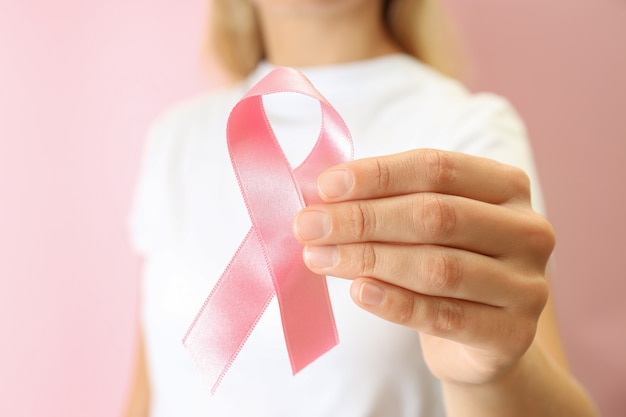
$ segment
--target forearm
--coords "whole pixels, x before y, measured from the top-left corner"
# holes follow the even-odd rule
[[[149,413],[150,395],[150,390],[147,367],[142,335],[139,333],[135,362],[135,368],[123,415],[125,417],[148,417]]]
[[[445,403],[448,417],[507,417],[526,416],[541,417],[545,416],[592,417],[597,416],[594,406],[585,392],[565,369],[550,359],[537,343],[534,343],[520,360],[517,366],[500,379],[488,384],[477,386],[467,385],[443,384]]]

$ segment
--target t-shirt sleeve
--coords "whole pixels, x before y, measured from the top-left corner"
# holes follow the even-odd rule
[[[133,197],[131,209],[128,219],[128,226],[132,248],[141,255],[147,255],[166,244],[169,233],[168,216],[169,203],[167,193],[169,178],[170,143],[172,139],[172,128],[162,121],[156,123],[150,128],[145,143],[138,176]]]
[[[546,211],[531,146],[525,125],[519,115],[507,100],[491,94],[479,94],[474,96],[468,106],[457,114],[452,134],[459,136],[458,141],[461,145],[459,151],[490,158],[506,164],[521,168],[529,177],[531,184],[531,196],[533,209],[545,215]]]

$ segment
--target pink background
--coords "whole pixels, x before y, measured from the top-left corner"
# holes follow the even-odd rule
[[[139,260],[130,250],[126,232],[126,220],[146,128],[159,112],[177,100],[213,87],[217,82],[216,74],[204,65],[201,52],[207,7],[204,0],[177,2],[161,0],[68,0],[64,2],[0,0],[0,416],[119,416],[129,380],[136,327]],[[473,88],[498,92],[510,98],[528,122],[550,213],[558,235],[554,282],[563,334],[574,372],[592,393],[606,417],[626,415],[626,358],[626,303],[622,302],[626,286],[624,267],[625,206],[626,108],[626,4],[620,0],[488,1],[445,0],[458,24],[474,68],[469,79]]]

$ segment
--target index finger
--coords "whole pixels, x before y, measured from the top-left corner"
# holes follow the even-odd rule
[[[520,197],[525,200],[530,198],[530,185],[528,177],[521,169],[500,163],[494,160],[460,153],[431,149],[418,149],[397,154],[357,160],[338,165],[322,173],[318,179],[318,191],[323,201],[330,202],[379,198],[421,192],[433,192],[460,196],[494,204],[501,204]]]

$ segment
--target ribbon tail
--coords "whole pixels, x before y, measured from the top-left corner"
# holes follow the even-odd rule
[[[291,264],[292,270],[281,276],[285,278],[276,288],[281,315],[285,339],[293,373],[296,374],[312,362],[338,344],[339,341],[325,278],[310,271],[300,260]]]
[[[191,355],[196,365],[212,386],[211,393],[214,393],[222,379],[273,297],[274,291],[270,274],[266,267],[266,262],[263,255],[263,249],[256,233],[251,229],[233,257],[231,262],[206,300],[184,338],[183,343]]]

